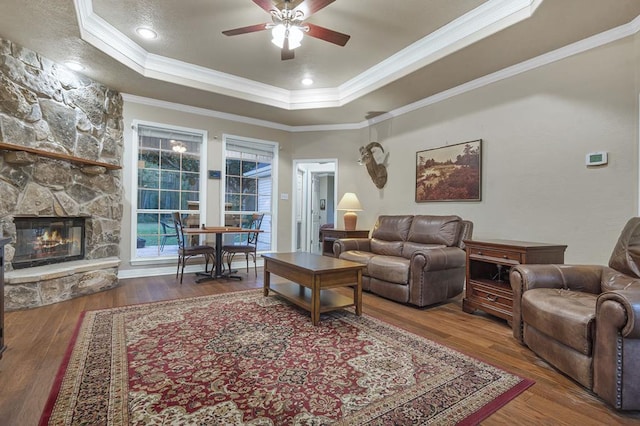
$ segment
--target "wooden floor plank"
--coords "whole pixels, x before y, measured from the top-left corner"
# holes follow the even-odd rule
[[[460,297],[433,307],[420,309],[406,306],[366,293],[363,296],[363,312],[519,375],[535,380],[537,383],[482,423],[486,425],[523,424],[545,425],[640,424],[640,413],[620,413],[609,408],[590,392],[552,368],[529,350],[515,341],[506,322],[482,313],[468,314],[462,312]],[[163,300],[194,297],[262,287],[263,274],[260,269],[256,280],[252,270],[247,274],[241,270],[242,281],[212,281],[195,284],[193,274],[185,274],[182,286],[172,275],[130,279],[123,279],[117,287],[103,292],[35,309],[7,313],[5,320],[5,338],[8,348],[0,362],[0,424],[25,426],[37,424],[52,384],[82,311]]]

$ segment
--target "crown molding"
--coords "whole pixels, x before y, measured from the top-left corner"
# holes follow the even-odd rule
[[[273,129],[292,132],[295,127],[279,123],[233,114],[197,107],[150,98],[126,93],[121,94],[123,101],[144,105],[186,113],[208,117],[215,118]]]
[[[362,129],[442,101],[474,90],[569,57],[631,36],[640,32],[640,15],[631,22],[547,53],[468,82],[367,120],[355,123],[311,125],[305,126],[293,126],[216,111],[127,94],[122,94],[124,101],[195,114],[295,133],[300,132],[332,131],[343,130],[355,130]]]
[[[543,0],[490,0],[381,62],[337,87],[322,89],[289,90],[170,58],[150,53],[112,26],[93,11],[92,0],[74,0],[81,39],[92,45],[126,66],[146,77],[285,109],[290,110],[337,107],[342,106],[441,58],[492,34],[530,17]]]

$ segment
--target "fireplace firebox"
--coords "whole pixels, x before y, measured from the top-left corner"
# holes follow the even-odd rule
[[[15,254],[12,263],[13,268],[17,269],[75,260],[84,259],[85,253],[85,218],[81,217],[13,217],[16,228]]]

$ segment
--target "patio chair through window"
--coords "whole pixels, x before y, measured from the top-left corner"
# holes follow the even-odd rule
[[[167,240],[178,237],[174,225],[170,223],[164,222],[166,221],[161,221],[160,223],[162,227],[162,235],[160,247],[160,251],[163,251],[165,247]]]

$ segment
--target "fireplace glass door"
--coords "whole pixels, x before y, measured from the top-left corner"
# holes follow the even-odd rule
[[[80,259],[84,259],[85,218],[37,217],[21,218],[15,216],[14,221],[16,228],[16,235],[15,254],[12,264],[15,269],[42,265]]]

